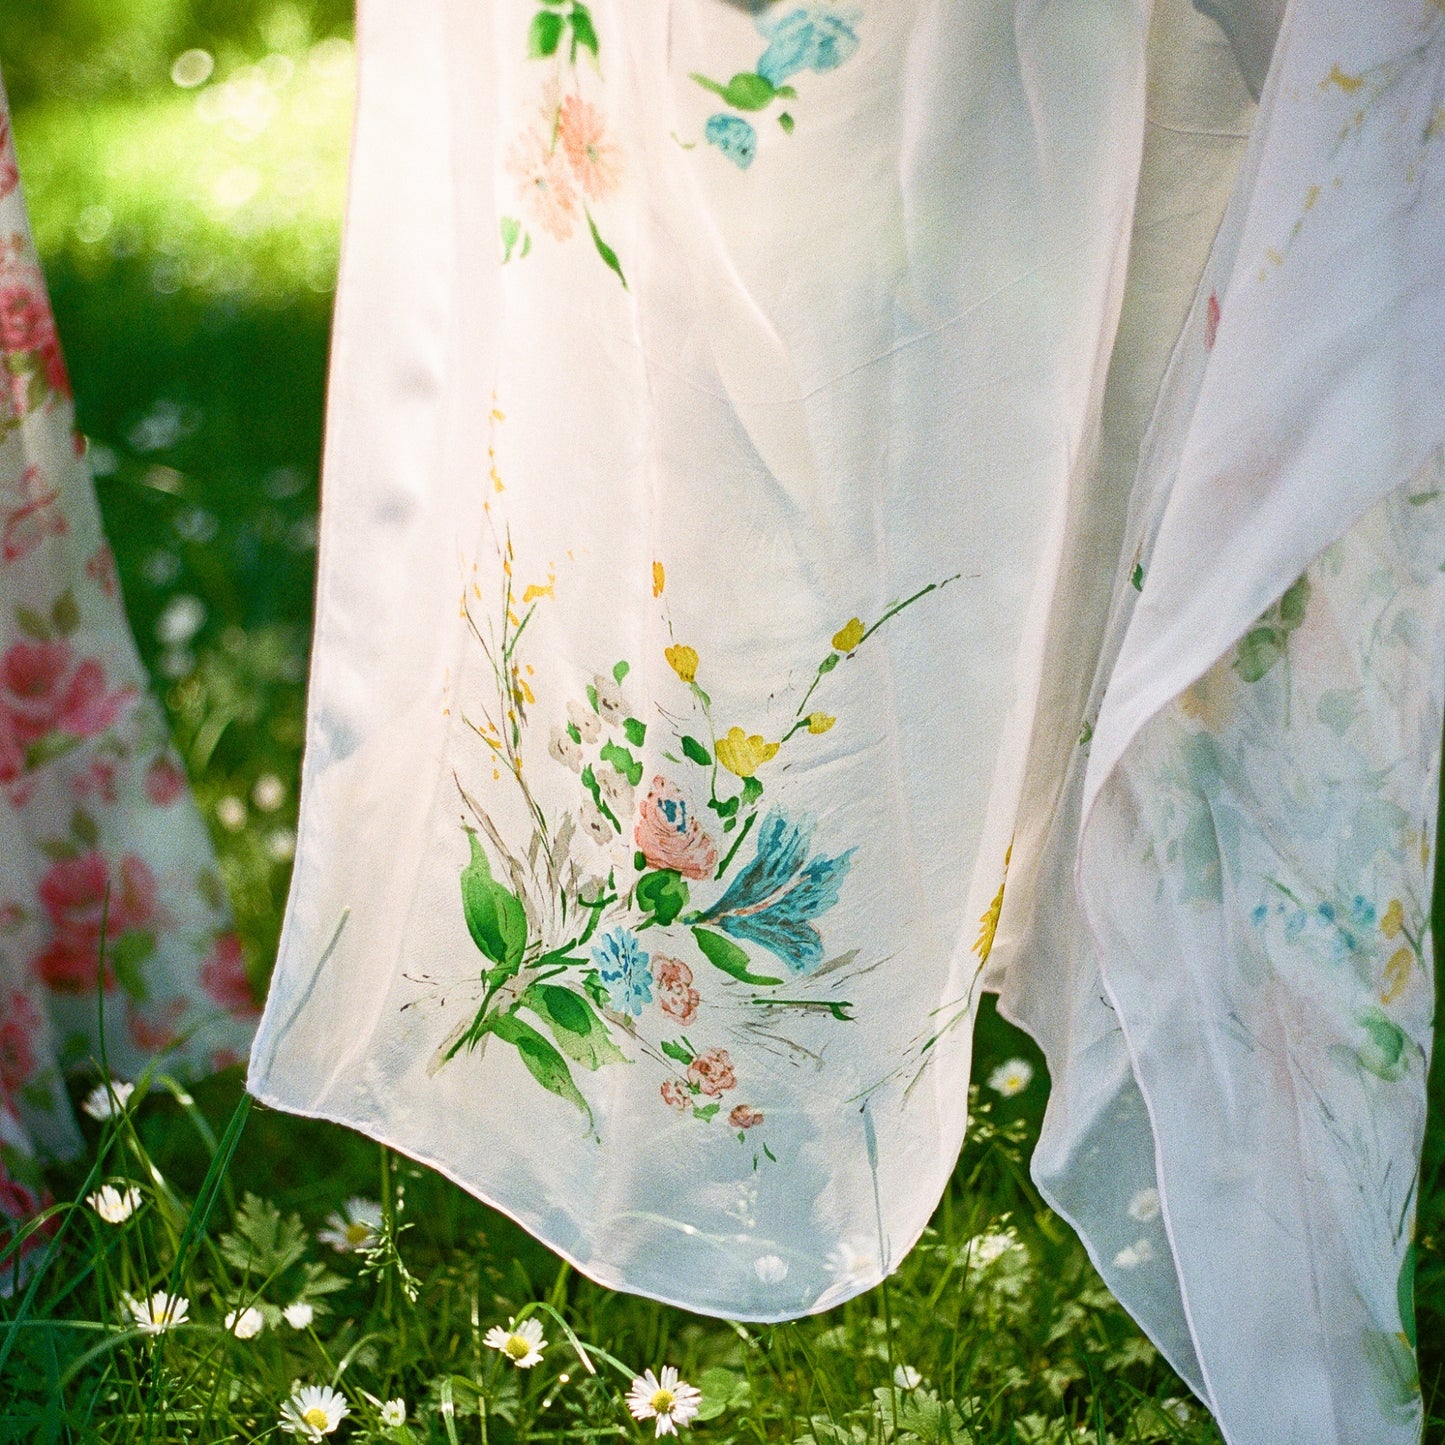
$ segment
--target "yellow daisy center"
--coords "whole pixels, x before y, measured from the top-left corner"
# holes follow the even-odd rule
[[[675,1396],[673,1392],[665,1388],[659,1388],[651,1397],[650,1406],[657,1415],[662,1416],[670,1415],[675,1404]]]
[[[505,1352],[514,1359],[523,1359],[531,1352],[532,1346],[530,1341],[524,1336],[515,1333],[508,1336],[505,1348]]]
[[[312,1406],[301,1417],[304,1424],[311,1428],[318,1430],[326,1430],[330,1423],[326,1411],[318,1406]]]
[[[372,1232],[369,1226],[360,1222],[353,1222],[346,1225],[345,1234],[348,1243],[354,1247],[364,1244],[370,1237]]]

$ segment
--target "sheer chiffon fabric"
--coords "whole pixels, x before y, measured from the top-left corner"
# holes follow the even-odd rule
[[[236,1063],[249,1044],[257,1011],[206,833],[129,632],[81,438],[75,429],[70,384],[25,211],[5,97],[0,90],[0,615],[0,1224],[30,1217],[43,1203],[42,1161],[75,1154],[82,1142],[63,1084],[66,1069],[97,1073],[103,1053],[114,1076],[129,1081],[157,1058],[185,1074]]]
[[[980,988],[991,987],[1048,1052],[1054,1089],[1034,1172],[1112,1286],[1237,1442],[1412,1440],[1420,1422],[1406,1278],[1429,1037],[1428,885],[1441,706],[1441,203],[1434,105],[1445,41],[1438,5],[1298,3],[1287,12],[1258,109],[1224,33],[1183,3],[731,4],[696,0],[557,9],[516,0],[414,7],[364,4],[353,186],[336,334],[310,727],[297,867],[279,968],[252,1058],[250,1088],[268,1103],[350,1124],[432,1163],[515,1217],[599,1281],[732,1318],[781,1319],[830,1306],[878,1282],[920,1235],[965,1129],[970,1027]]]

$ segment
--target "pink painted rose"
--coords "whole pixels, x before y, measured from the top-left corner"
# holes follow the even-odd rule
[[[125,705],[135,696],[133,688],[107,693],[103,667],[97,659],[76,659],[69,642],[18,640],[0,658],[0,712],[6,713],[15,740],[26,746],[56,731],[84,740],[105,731],[115,723]]]
[[[186,776],[179,763],[170,756],[160,755],[154,759],[147,769],[144,784],[147,797],[158,806],[169,806],[179,800],[185,792]]]
[[[691,969],[682,961],[657,953],[653,957],[653,973],[657,1000],[664,1012],[686,1027],[695,1020],[700,999],[698,992],[692,988],[693,976]]]
[[[47,1189],[35,1189],[13,1177],[0,1160],[0,1222],[9,1221],[21,1227],[54,1202]],[[19,1255],[22,1260],[42,1248],[59,1227],[59,1217],[54,1217],[29,1234],[19,1248]],[[0,1226],[0,1247],[4,1246],[10,1236],[10,1232]],[[13,1256],[9,1261],[13,1269]]]
[[[85,798],[94,795],[107,805],[114,805],[118,797],[117,786],[118,768],[114,761],[107,759],[97,759],[87,768],[73,777],[72,783],[78,797]]]
[[[736,1079],[732,1062],[728,1051],[724,1049],[712,1049],[696,1056],[688,1066],[688,1080],[705,1095],[716,1097],[736,1086]]]
[[[19,182],[19,173],[14,149],[10,123],[7,117],[0,117],[0,201],[4,200],[17,189]]]
[[[687,1089],[679,1081],[670,1079],[663,1083],[660,1090],[663,1101],[670,1107],[685,1113],[690,1107],[690,1101]]]
[[[18,739],[8,714],[0,707],[0,785],[8,784],[18,780],[25,770],[26,762],[25,750]]]
[[[156,879],[144,861],[134,855],[125,855],[115,871],[100,852],[93,850],[78,857],[54,861],[40,882],[37,895],[54,929],[51,943],[32,965],[39,979],[58,991],[85,991],[94,985],[107,885],[111,888],[105,929],[111,948],[126,934],[153,930],[160,923]],[[104,987],[109,990],[116,985],[108,950]]]
[[[114,598],[118,592],[118,577],[114,555],[108,544],[102,544],[86,562],[86,573],[96,584],[105,597]]]
[[[200,981],[208,996],[235,1016],[246,1018],[254,1017],[259,1013],[245,968],[244,955],[240,939],[234,932],[228,932],[218,937],[211,953],[200,969]]]
[[[0,349],[9,355],[33,357],[38,364],[47,387],[62,397],[70,396],[70,385],[52,313],[37,274],[33,278],[13,279],[0,284]],[[24,378],[17,375],[12,378],[17,410],[25,410],[27,401]]]
[[[748,1129],[762,1123],[764,1118],[763,1112],[749,1105],[741,1104],[733,1108],[729,1115],[729,1122],[733,1127],[743,1130]]]
[[[635,842],[651,867],[676,871],[685,877],[698,880],[709,876],[717,862],[716,847],[701,827],[679,790],[660,775],[653,778],[652,786],[641,804],[639,818],[634,831]]]
[[[14,991],[0,1008],[0,1099],[8,1103],[36,1071],[36,1059],[32,1043],[41,1028],[40,1016],[26,993]]]

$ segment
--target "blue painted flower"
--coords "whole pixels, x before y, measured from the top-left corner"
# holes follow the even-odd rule
[[[757,66],[757,72],[775,86],[783,85],[791,76],[805,70],[823,72],[836,68],[854,55],[860,43],[855,26],[860,12],[841,10],[833,5],[815,4],[793,10],[775,20],[759,19],[758,28],[770,41]]]
[[[840,887],[849,870],[853,849],[832,857],[807,858],[815,822],[808,816],[791,821],[775,810],[767,814],[759,827],[755,855],[722,896],[701,918],[735,937],[754,941],[776,955],[794,973],[805,974],[823,962],[822,939],[813,921],[837,903]]]
[[[739,116],[717,113],[706,121],[704,133],[706,141],[715,146],[740,169],[745,170],[751,165],[755,157],[757,144],[757,134],[751,123]]]
[[[613,1008],[636,1017],[641,1015],[644,1007],[652,1002],[652,981],[649,954],[642,949],[636,935],[628,930],[617,928],[606,934],[592,950],[592,956]]]

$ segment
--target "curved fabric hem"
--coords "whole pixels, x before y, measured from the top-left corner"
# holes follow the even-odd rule
[[[921,1239],[943,1195],[942,1189],[919,1229],[910,1235],[891,1270],[867,1277],[866,1283],[826,1292],[812,1305],[801,1311],[757,1313],[708,1307],[628,1282],[623,1278],[582,1260],[555,1240],[551,1232],[529,1221],[523,1214],[465,1180],[454,1167],[428,1153],[400,1143],[387,1132],[347,1116],[342,1110],[292,1104],[247,1079],[245,1092],[258,1102],[286,1114],[348,1128],[435,1172],[508,1219],[598,1287],[644,1298],[688,1313],[731,1322],[772,1325],[823,1314],[869,1292],[891,1277]]]

